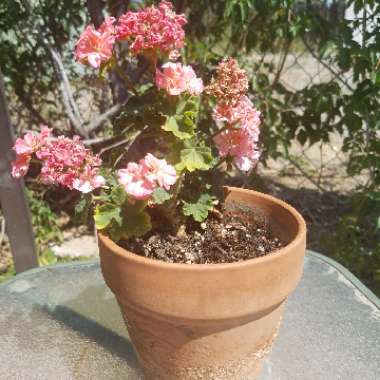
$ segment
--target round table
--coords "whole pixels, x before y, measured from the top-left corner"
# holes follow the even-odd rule
[[[72,263],[34,269],[16,276],[0,286],[0,380],[133,380],[142,379],[139,367],[115,300],[103,281],[97,261]],[[288,302],[279,335],[263,369],[261,380],[380,380],[380,314],[379,299],[344,268],[332,260],[309,250],[306,256],[304,273],[302,281]]]

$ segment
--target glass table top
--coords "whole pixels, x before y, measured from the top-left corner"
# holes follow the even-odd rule
[[[35,269],[21,274],[0,286],[0,380],[78,380],[82,379],[117,380],[137,380],[142,378],[135,356],[115,300],[103,281],[98,261],[73,263]],[[308,252],[305,259],[304,275],[300,284],[288,301],[279,335],[265,364],[260,380],[380,380],[380,313],[379,300],[352,275],[337,263],[313,252]]]

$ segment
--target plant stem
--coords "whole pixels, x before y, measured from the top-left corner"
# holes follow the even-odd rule
[[[137,90],[135,88],[129,77],[124,73],[122,69],[118,64],[116,57],[114,57],[114,67],[118,75],[126,82],[127,86],[127,88],[131,90],[135,96],[139,96],[139,94]]]
[[[160,206],[158,208],[159,211],[169,223],[171,227],[173,234],[176,234],[183,223],[181,216],[177,213],[177,204],[179,195],[182,188],[183,183],[185,175],[182,173],[177,181],[174,189],[173,196],[170,200],[164,207]]]
[[[214,133],[211,136],[211,138],[215,138],[214,137],[228,129],[229,129],[229,125],[224,126],[223,128],[219,129]]]

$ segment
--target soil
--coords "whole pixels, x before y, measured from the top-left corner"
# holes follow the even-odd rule
[[[174,236],[167,233],[154,232],[147,237],[129,239],[120,243],[126,249],[142,256],[172,263],[201,264],[234,263],[263,256],[280,249],[283,245],[278,237],[272,235],[268,226],[261,222],[255,221],[251,214],[237,215],[226,211],[218,217],[214,216],[209,217],[204,223],[191,225],[186,231],[178,236]]]

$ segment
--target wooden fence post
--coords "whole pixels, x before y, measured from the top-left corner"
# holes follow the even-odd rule
[[[0,203],[5,217],[6,227],[11,246],[16,272],[21,272],[34,267],[38,266],[34,237],[31,223],[28,205],[25,194],[23,180],[17,180],[13,179],[10,173],[11,167],[10,163],[14,156],[11,149],[13,145],[13,135],[5,95],[3,77],[0,69]]]

